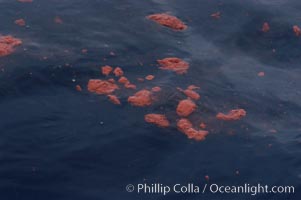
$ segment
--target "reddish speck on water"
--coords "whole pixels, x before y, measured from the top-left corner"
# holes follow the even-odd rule
[[[265,72],[260,72],[259,71],[258,76],[261,77],[265,76]]]
[[[88,91],[93,92],[99,94],[109,94],[113,92],[117,89],[119,89],[119,87],[115,84],[108,81],[97,79],[90,79],[88,83]]]
[[[161,25],[171,28],[175,30],[183,30],[187,29],[187,26],[178,18],[174,16],[163,13],[159,14],[154,14],[147,16],[147,18],[156,22]]]
[[[136,85],[130,83],[126,83],[124,86],[125,88],[130,89],[136,89]]]
[[[63,24],[63,20],[59,17],[57,15],[54,19],[54,22],[57,24]]]
[[[178,74],[182,74],[187,73],[187,71],[189,67],[189,63],[186,62],[178,58],[174,57],[169,57],[171,58],[165,58],[161,60],[157,60],[157,61],[160,65],[160,69],[165,70],[175,71]]]
[[[219,19],[221,17],[221,13],[220,12],[216,12],[216,13],[211,14],[211,17],[215,19]]]
[[[157,86],[155,87],[154,87],[150,90],[153,92],[157,92],[161,91],[161,88]]]
[[[178,130],[185,134],[189,139],[193,139],[199,141],[200,141],[204,140],[207,135],[208,135],[208,131],[200,130],[198,130],[194,129],[192,124],[188,119],[182,118],[177,123]]]
[[[6,56],[14,52],[14,48],[17,46],[21,45],[22,43],[21,39],[15,38],[9,35],[7,36],[1,36],[0,34],[0,57],[2,56]]]
[[[80,85],[76,85],[76,90],[78,91],[82,91],[82,89]]]
[[[122,69],[120,67],[116,67],[113,72],[115,76],[116,76],[118,77],[123,76],[123,74],[124,74]]]
[[[120,101],[116,95],[107,95],[110,101],[115,104],[117,105],[121,105],[121,102]]]
[[[151,105],[153,100],[152,101],[152,96],[150,91],[143,89],[145,90],[141,90],[136,93],[132,96],[131,95],[128,99],[128,102],[133,105],[136,106],[142,107]]]
[[[80,51],[84,54],[88,53],[88,50],[87,49],[83,49]]]
[[[20,26],[25,26],[26,24],[25,20],[23,19],[17,19],[16,21],[15,19],[15,24],[19,25]]]
[[[118,82],[122,84],[128,84],[131,82],[125,77],[123,76],[119,78]]]
[[[296,36],[299,36],[297,37],[301,36],[301,29],[296,25],[294,25],[293,28],[293,30]]]
[[[268,23],[266,22],[264,22],[262,28],[262,32],[268,32],[270,29],[270,27]]]
[[[246,116],[246,111],[243,109],[234,109],[236,110],[232,110],[226,114],[220,113],[219,112],[216,116],[217,119],[227,121],[238,120]]]
[[[205,129],[206,128],[206,124],[202,122],[200,125],[200,128]]]
[[[195,111],[197,107],[195,103],[189,99],[185,99],[187,100],[181,100],[178,105],[176,110],[178,115],[182,117],[186,117],[190,115],[191,113]]]
[[[149,75],[145,77],[146,80],[150,80],[149,81],[154,79],[156,77],[152,75]]]
[[[108,76],[113,70],[114,69],[110,66],[106,65],[106,66],[101,67],[102,74]]]
[[[198,89],[199,88],[193,85],[192,85],[187,88],[188,89],[183,90],[180,88],[177,89],[180,90],[182,92],[188,97],[194,100],[198,100],[200,99],[200,95],[196,92],[195,93],[194,89]]]
[[[160,127],[168,127],[170,124],[168,120],[165,115],[159,114],[147,114],[146,116],[145,114],[145,118],[144,116],[146,122],[154,124]]]

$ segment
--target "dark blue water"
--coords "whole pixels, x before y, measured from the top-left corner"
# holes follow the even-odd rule
[[[0,0],[0,34],[22,38],[23,44],[11,55],[0,58],[0,190],[0,200],[61,200],[180,199],[301,199],[301,192],[301,87],[301,38],[296,37],[291,29],[293,25],[301,25],[301,2],[297,0],[249,0],[245,1],[239,0],[152,0],[145,1],[131,0],[36,0],[32,3],[20,3],[14,0]],[[153,73],[156,77],[152,82],[137,83],[138,89],[160,85],[164,91],[154,106],[143,108],[132,107],[126,103],[130,91],[119,94],[123,106],[112,105],[105,97],[92,94],[86,91],[86,84],[90,78],[102,78],[99,66],[106,65],[121,66],[130,80]],[[127,184],[156,183],[171,185],[178,183],[185,184],[190,182],[200,185],[213,182],[222,185],[238,185],[243,184],[294,185],[296,194],[231,195],[227,194],[183,194],[153,195],[129,193],[124,189]],[[208,123],[210,132],[205,141],[199,142],[189,140],[175,128],[175,109],[179,100],[185,97],[176,90],[178,86],[184,88],[191,84],[202,86],[200,92],[202,97],[198,104],[202,119]],[[181,18],[189,27],[185,32],[176,32],[147,20],[145,15],[168,12]],[[187,75],[180,76],[170,72],[158,70],[156,59],[173,56],[183,58],[191,64]],[[215,113],[242,107],[247,111],[247,117],[237,122],[220,122],[214,119]],[[171,128],[161,129],[145,123],[143,118],[146,113],[166,113],[173,123]],[[25,18],[27,26],[22,28],[14,24],[14,19]],[[264,34],[260,31],[264,21],[270,22],[271,30]],[[221,11],[221,17],[218,21],[211,18],[210,14]],[[57,24],[52,21],[57,15],[63,20],[63,24]],[[83,93],[75,90],[77,83],[83,87]],[[256,76],[259,71],[265,71],[265,77]],[[211,176],[208,183],[204,178],[205,174]],[[80,52],[84,48],[89,50],[87,54]],[[271,134],[271,129],[278,131]]]

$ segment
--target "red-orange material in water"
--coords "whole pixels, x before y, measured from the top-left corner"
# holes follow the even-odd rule
[[[102,73],[102,74],[107,76],[112,72],[113,68],[110,66],[106,65],[107,66],[103,66],[101,67]]]
[[[204,140],[207,135],[208,135],[208,131],[200,130],[198,130],[194,129],[192,124],[188,119],[182,118],[177,123],[178,130],[184,133],[189,139],[193,139],[199,141]]]
[[[265,72],[260,72],[259,71],[258,76],[261,77],[265,76]]]
[[[174,57],[169,57],[171,58],[165,58],[161,60],[157,60],[157,61],[160,65],[160,69],[165,70],[169,70],[174,71],[178,74],[183,74],[187,73],[187,71],[189,67],[189,63],[186,62],[178,58]]]
[[[154,87],[150,90],[153,92],[160,92],[161,90],[161,88],[157,86],[155,87]]]
[[[63,20],[59,17],[57,15],[54,19],[54,22],[57,24],[63,24]]]
[[[76,90],[78,91],[82,91],[82,89],[80,85],[76,85]]]
[[[211,14],[211,17],[215,19],[219,19],[221,17],[221,13],[220,12],[216,12],[216,13]]]
[[[2,56],[6,56],[14,52],[14,47],[18,46],[22,44],[22,41],[20,39],[12,37],[13,36],[7,35],[9,36],[0,36],[0,57]]]
[[[130,89],[136,89],[136,85],[130,83],[126,83],[124,86],[125,88]]]
[[[133,105],[136,106],[142,107],[151,105],[152,103],[152,97],[151,92],[145,89],[143,90],[141,90],[137,92],[132,96],[128,97],[128,102]]]
[[[113,92],[117,89],[119,89],[119,87],[115,84],[108,81],[97,79],[90,79],[88,83],[88,91],[93,92],[99,94],[109,94]]]
[[[150,81],[151,80],[152,80],[156,77],[152,75],[147,75],[145,78],[145,79]]]
[[[262,32],[268,32],[270,29],[270,27],[268,23],[266,22],[264,22],[262,28]]]
[[[232,110],[227,113],[228,114],[218,113],[216,116],[217,119],[227,121],[238,120],[246,116],[246,111],[243,109],[234,109],[236,110]]]
[[[128,84],[131,82],[125,77],[123,76],[119,78],[118,82],[122,84]]]
[[[23,19],[17,19],[16,21],[15,19],[15,24],[19,25],[20,26],[25,26],[26,24],[25,20]]]
[[[178,18],[174,16],[163,13],[159,14],[153,14],[146,17],[151,20],[152,20],[161,25],[171,28],[175,30],[183,30],[187,29],[187,26]]]
[[[113,72],[115,76],[116,76],[118,77],[123,76],[123,74],[124,74],[122,69],[120,67],[116,67]]]
[[[201,124],[200,122],[200,128],[205,129],[206,128],[206,124],[202,122]]]
[[[178,105],[176,110],[178,115],[182,117],[186,117],[188,116],[197,109],[197,107],[195,103],[189,99],[184,99],[186,100],[181,100]]]
[[[296,36],[301,36],[301,29],[296,25],[294,25],[293,28],[293,30]]]
[[[110,101],[115,104],[117,105],[121,105],[121,102],[120,101],[116,95],[107,95]]]
[[[146,114],[144,118],[146,122],[154,124],[160,127],[168,127],[170,124],[168,120],[165,115],[159,114]]]
[[[200,95],[196,92],[195,93],[194,89],[198,89],[199,88],[193,85],[192,85],[187,88],[188,89],[183,90],[180,88],[177,89],[180,90],[182,92],[188,97],[194,100],[198,100],[200,99]]]

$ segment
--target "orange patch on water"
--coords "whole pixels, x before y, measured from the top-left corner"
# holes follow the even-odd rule
[[[293,30],[296,36],[299,36],[297,37],[301,36],[301,29],[296,25],[294,25],[293,28]]]
[[[114,69],[110,66],[106,65],[107,66],[102,66],[101,68],[102,74],[108,76],[113,70]]]
[[[180,88],[177,89],[180,90],[182,92],[188,97],[194,100],[198,100],[200,99],[200,95],[196,92],[195,93],[194,89],[198,89],[199,87],[192,85],[191,85],[186,89],[184,90]]]
[[[107,95],[110,101],[115,104],[117,105],[121,105],[121,102],[120,101],[116,95]]]
[[[213,13],[212,12],[211,17],[215,19],[219,19],[221,17],[221,13],[219,12],[215,12],[217,13]]]
[[[122,69],[120,67],[116,67],[113,72],[115,76],[116,76],[118,77],[123,76],[123,74],[124,74]]]
[[[17,21],[16,19],[14,23],[20,26],[25,26],[26,24],[25,20],[23,19],[17,19]]]
[[[82,91],[82,89],[80,85],[76,85],[76,90],[78,91]]]
[[[153,101],[152,98],[151,92],[147,90],[143,89],[145,90],[141,90],[137,92],[132,96],[128,97],[128,102],[133,105],[136,106],[142,107],[151,105]]]
[[[261,77],[265,76],[265,72],[260,72],[257,74],[260,78]]]
[[[157,61],[160,65],[160,69],[165,70],[175,71],[178,74],[182,74],[187,73],[187,71],[189,67],[189,63],[186,62],[178,58],[174,57],[169,57],[171,58],[165,58],[161,60],[157,60]]]
[[[155,87],[154,87],[150,90],[153,92],[160,92],[161,90],[161,88],[157,86]]]
[[[154,79],[156,77],[152,75],[149,75],[145,77],[146,80],[150,80],[149,81]]]
[[[144,118],[146,122],[154,124],[160,127],[168,127],[170,124],[168,120],[165,115],[159,114],[146,114]]]
[[[175,30],[183,30],[187,29],[187,26],[178,18],[174,16],[163,13],[161,14],[153,14],[146,17],[151,20],[152,20],[161,25],[171,28]]]
[[[17,46],[21,45],[22,43],[22,41],[20,39],[12,37],[13,36],[7,35],[9,36],[0,36],[0,57],[2,56],[6,56],[14,52],[14,48]]]
[[[270,27],[268,23],[266,22],[264,22],[262,28],[262,32],[268,32],[270,29]]]
[[[63,20],[59,17],[57,15],[54,19],[54,22],[57,24],[63,24]]]
[[[99,94],[109,94],[113,92],[117,89],[119,89],[119,87],[115,84],[108,81],[97,79],[90,79],[88,83],[88,91],[93,92]]]
[[[178,115],[182,117],[186,117],[188,116],[197,109],[197,107],[195,103],[189,99],[185,99],[187,100],[181,100],[178,105],[176,109]]]
[[[204,140],[207,135],[208,135],[208,131],[200,130],[198,130],[194,129],[192,124],[188,119],[182,118],[177,123],[178,130],[185,134],[189,139],[193,139],[199,141],[200,141]]]
[[[236,110],[232,110],[227,113],[228,114],[218,113],[216,116],[217,119],[227,121],[238,120],[246,116],[246,111],[243,109],[234,109]]]

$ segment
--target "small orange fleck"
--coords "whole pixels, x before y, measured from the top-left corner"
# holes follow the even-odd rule
[[[170,70],[176,72],[178,74],[183,74],[187,73],[187,71],[189,67],[189,63],[185,62],[185,61],[175,57],[171,57],[169,58],[165,58],[161,60],[157,60],[157,61],[160,65],[160,69],[165,70]]]
[[[171,28],[175,30],[183,30],[187,29],[187,26],[178,18],[174,16],[163,13],[159,14],[153,14],[146,17],[151,20],[152,20],[161,25]]]
[[[227,114],[219,113],[216,115],[216,118],[220,120],[229,121],[234,120],[238,120],[246,116],[246,111],[243,109],[234,109],[236,110],[232,110],[228,113]]]
[[[116,67],[113,72],[115,76],[119,77],[117,76],[123,76],[123,74],[124,74],[122,69],[120,67]]]
[[[266,32],[265,33],[269,31],[270,29],[270,27],[268,23],[266,22],[264,22],[262,28],[262,32]]]
[[[202,122],[200,125],[200,128],[205,129],[206,128],[206,124]]]
[[[301,29],[296,25],[294,25],[293,28],[293,30],[295,34],[297,37],[301,36]]]
[[[93,92],[99,94],[109,94],[113,92],[117,89],[119,89],[119,87],[115,84],[108,81],[97,79],[90,79],[88,83],[88,91]]]
[[[25,26],[26,24],[25,20],[23,19],[17,19],[16,21],[15,19],[15,24],[19,25],[20,26]]]
[[[121,105],[121,102],[120,101],[116,95],[107,95],[110,101],[115,104],[117,105]]]
[[[154,79],[156,77],[152,75],[149,75],[145,77],[146,80],[150,80],[149,81]]]
[[[176,110],[178,115],[184,117],[186,117],[190,115],[191,113],[195,111],[197,107],[195,103],[189,99],[185,99],[187,100],[181,100],[178,105]]]
[[[142,107],[151,105],[152,103],[152,99],[151,92],[147,90],[143,89],[145,90],[141,90],[136,93],[132,96],[128,97],[128,102],[133,105],[136,106]]]
[[[153,91],[151,92],[157,92],[161,91],[161,88],[157,86],[155,88],[154,86],[151,90]]]
[[[76,85],[76,90],[78,91],[82,91],[82,89],[80,85]]]
[[[57,15],[54,19],[54,22],[57,24],[63,24],[63,20],[59,17]]]
[[[154,124],[160,127],[168,127],[170,124],[168,120],[165,115],[159,114],[147,114],[146,116],[145,114],[145,118],[144,116],[146,122]]]
[[[221,13],[220,12],[216,12],[216,13],[211,14],[211,17],[215,19],[219,19],[221,17]]]
[[[107,76],[112,72],[113,68],[110,66],[107,65],[102,67],[101,66],[102,74]]]

